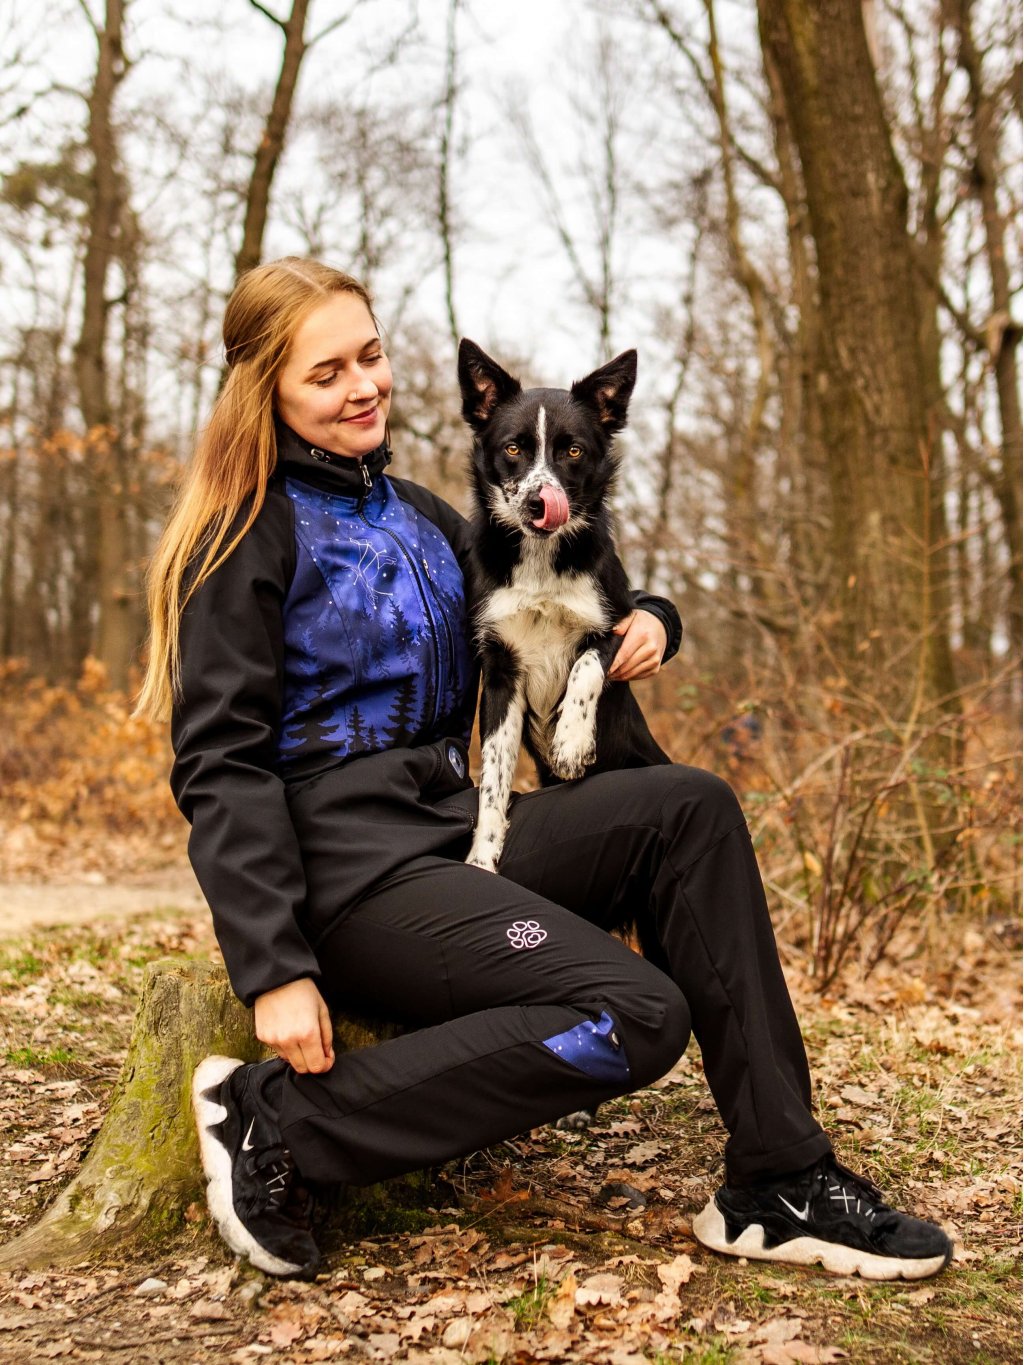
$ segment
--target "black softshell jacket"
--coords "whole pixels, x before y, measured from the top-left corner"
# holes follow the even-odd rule
[[[367,497],[386,493],[393,514],[387,535],[401,542],[406,512],[410,532],[426,523],[440,532],[470,582],[469,523],[445,502],[416,484],[392,478],[379,488],[389,456],[384,447],[357,463],[314,450],[288,430],[279,433],[279,466],[256,520],[231,555],[196,591],[183,614],[181,626],[181,691],[172,710],[172,789],[179,808],[190,823],[189,857],[210,909],[233,989],[249,1005],[262,993],[301,978],[320,979],[316,945],[371,887],[396,874],[411,858],[455,847],[469,835],[474,819],[466,746],[476,704],[478,677],[472,672],[459,705],[393,747],[341,757],[323,749],[298,766],[282,762],[282,715],[288,683],[288,616],[297,561],[296,507],[309,489],[336,501],[337,527],[358,516]],[[634,602],[662,619],[668,634],[667,660],[679,647],[681,628],[675,608],[666,600],[637,591]],[[316,865],[325,856],[333,860],[330,904],[318,903]],[[344,869],[345,893],[338,899],[339,866]],[[460,628],[468,639],[466,610]]]

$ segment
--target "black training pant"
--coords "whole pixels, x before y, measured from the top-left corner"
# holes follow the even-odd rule
[[[374,1047],[339,1055],[329,1074],[287,1073],[281,1099],[281,1130],[301,1173],[311,1179],[363,1184],[449,1159],[654,1082],[674,1065],[693,1031],[701,1048],[706,1076],[728,1131],[727,1175],[734,1184],[807,1166],[830,1148],[810,1109],[810,1080],[801,1037],[784,981],[750,837],[736,799],[726,783],[699,768],[671,765],[603,774],[516,797],[499,876],[463,865],[468,840],[451,849],[451,857],[417,857],[348,912],[317,949],[330,1003],[409,1023],[415,1030]],[[644,949],[643,959],[606,931],[635,923]]]

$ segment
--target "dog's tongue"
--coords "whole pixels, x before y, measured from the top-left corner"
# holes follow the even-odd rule
[[[563,488],[545,484],[539,491],[538,495],[543,503],[544,511],[541,517],[532,520],[533,527],[543,530],[553,530],[565,524],[568,520],[570,514],[568,501]]]

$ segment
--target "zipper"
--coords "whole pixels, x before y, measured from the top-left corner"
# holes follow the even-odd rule
[[[360,512],[373,486],[372,477],[362,458],[358,458],[357,462],[363,481],[363,491],[358,500],[357,508]],[[334,467],[337,459],[329,452],[314,446],[310,446],[310,453],[313,460],[319,463]]]
[[[456,664],[454,636],[443,603],[431,577],[427,561],[423,559],[424,576],[436,605],[445,636],[449,669],[449,681],[453,684],[456,676]]]

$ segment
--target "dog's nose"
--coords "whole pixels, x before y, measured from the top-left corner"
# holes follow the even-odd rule
[[[529,514],[531,518],[538,520],[543,519],[545,512],[545,505],[543,499],[538,496],[534,496],[528,499],[527,508]]]

